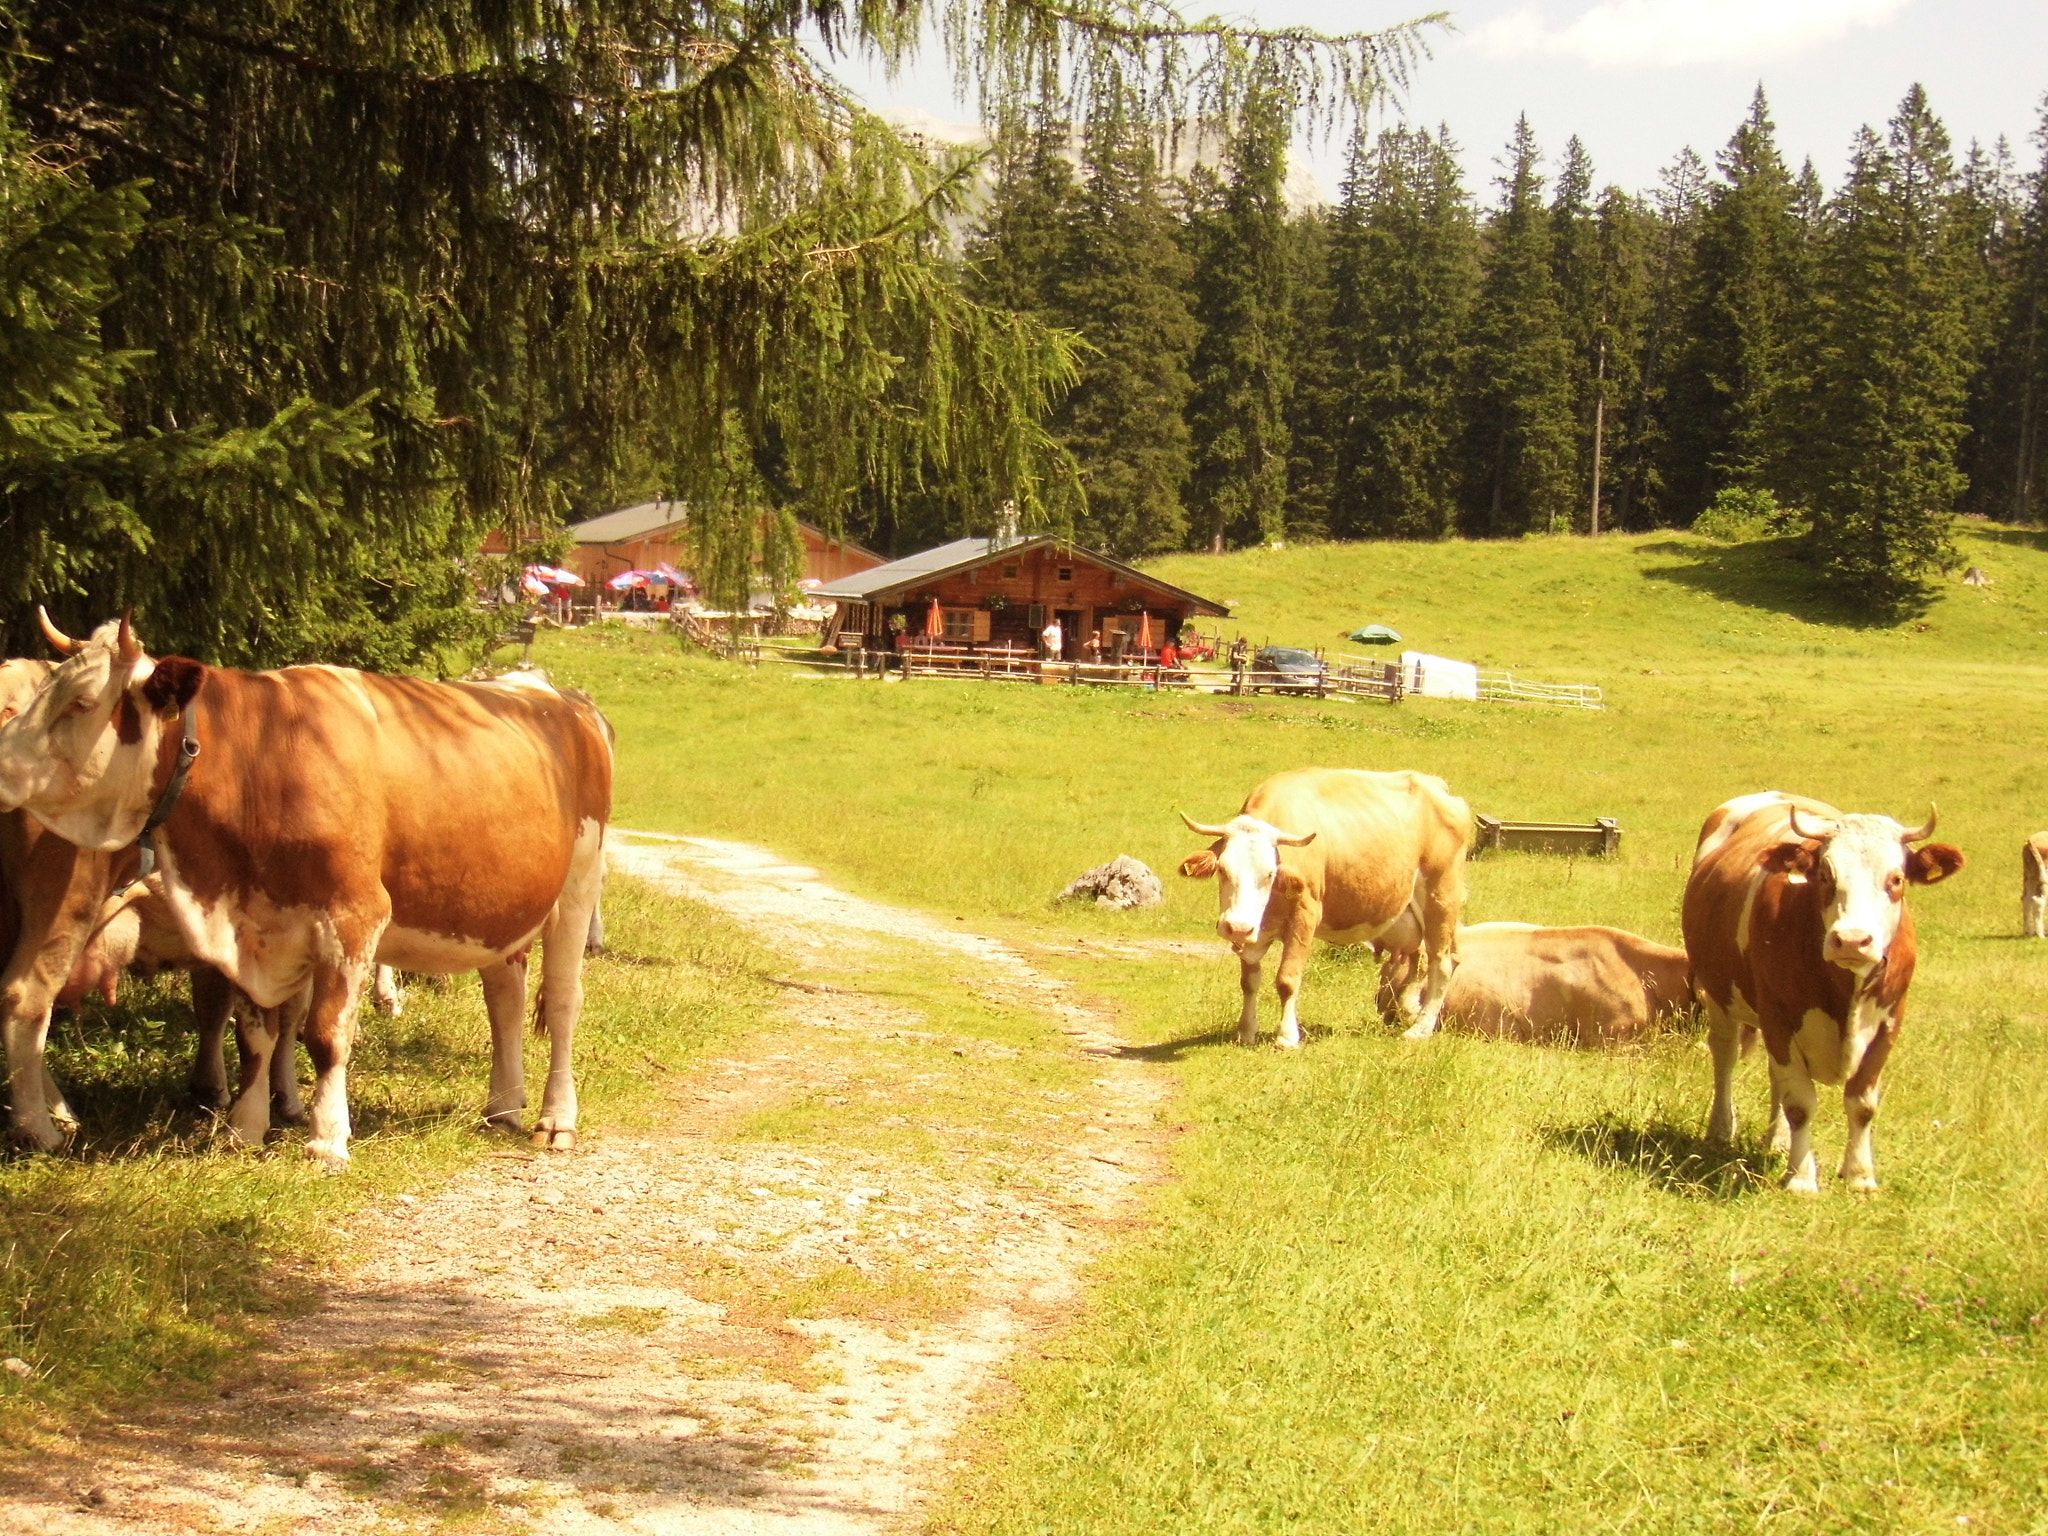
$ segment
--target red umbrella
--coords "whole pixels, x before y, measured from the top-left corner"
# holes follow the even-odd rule
[[[1153,645],[1152,632],[1149,611],[1141,614],[1141,625],[1138,638],[1138,645],[1141,650],[1151,649]]]
[[[941,638],[945,632],[940,603],[937,598],[932,598],[924,628],[925,636],[932,638]]]

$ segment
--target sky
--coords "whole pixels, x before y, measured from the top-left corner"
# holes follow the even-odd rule
[[[1856,129],[1885,122],[1913,82],[1922,83],[1959,148],[2005,135],[2024,168],[2039,166],[2042,152],[2033,138],[2048,85],[2048,0],[1471,0],[1447,5],[1455,30],[1436,31],[1407,91],[1380,117],[1448,127],[1462,147],[1470,185],[1485,196],[1518,113],[1525,111],[1551,159],[1577,133],[1592,155],[1599,184],[1646,190],[1678,151],[1689,145],[1710,162],[1742,118],[1759,82],[1767,92],[1784,154],[1794,169],[1808,156],[1830,188],[1839,180]],[[1268,25],[1301,24],[1329,31],[1368,30],[1423,14],[1431,0],[1244,0],[1220,7],[1224,15]],[[894,84],[853,69],[842,73],[876,107],[903,107],[945,119],[972,120],[972,108],[953,99],[943,67],[933,60]],[[1309,168],[1331,196],[1342,176],[1343,144],[1303,145]],[[1194,0],[1183,12],[1204,15],[1213,6]]]

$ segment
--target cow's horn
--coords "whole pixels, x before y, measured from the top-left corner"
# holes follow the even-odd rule
[[[1279,831],[1274,840],[1277,847],[1301,847],[1312,843],[1319,834],[1314,831],[1301,834],[1290,834]]]
[[[1903,841],[1908,844],[1916,843],[1930,838],[1935,830],[1938,817],[1938,807],[1930,801],[1929,815],[1924,825],[1917,829],[1906,831],[1903,835]]]
[[[1802,828],[1799,823],[1799,808],[1795,805],[1788,806],[1791,830],[1795,836],[1803,840],[1823,838],[1825,834]]]
[[[1221,838],[1229,835],[1226,827],[1208,825],[1194,821],[1183,812],[1178,812],[1186,826],[1198,835],[1206,837]]]
[[[121,617],[118,635],[118,649],[122,662],[131,664],[141,659],[143,652],[142,645],[135,639],[130,620],[131,611],[125,611]]]
[[[74,654],[82,647],[83,643],[66,635],[54,625],[44,608],[38,605],[39,622],[46,639],[58,653],[68,656]]]

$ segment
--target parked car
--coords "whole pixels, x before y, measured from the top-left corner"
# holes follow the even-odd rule
[[[1314,693],[1321,687],[1327,671],[1326,664],[1311,652],[1297,648],[1279,647],[1263,647],[1253,655],[1249,685],[1253,693],[1263,690],[1284,693]]]

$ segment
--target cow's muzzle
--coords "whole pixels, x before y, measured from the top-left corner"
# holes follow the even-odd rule
[[[1830,930],[1824,944],[1824,958],[1833,964],[1847,969],[1860,970],[1877,964],[1882,957],[1874,936],[1865,930],[1844,928]]]
[[[1255,936],[1256,928],[1224,917],[1217,922],[1217,930],[1220,936],[1232,945],[1233,949],[1240,950]]]

